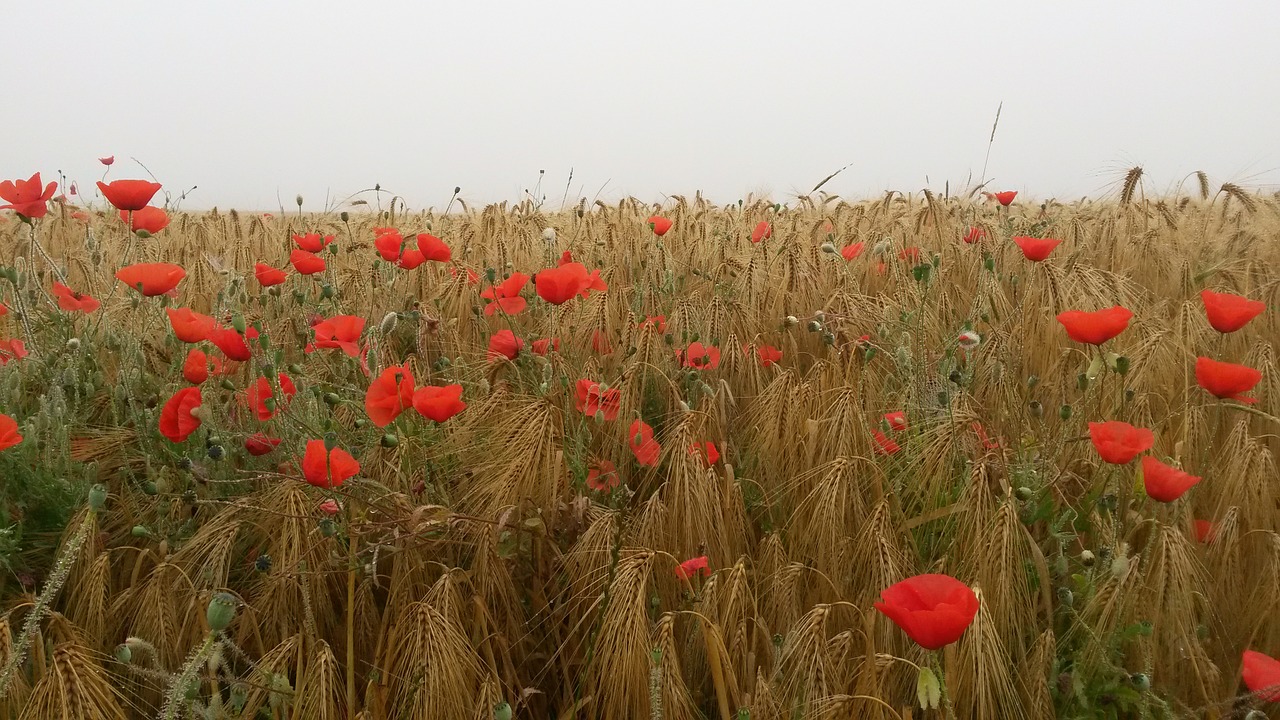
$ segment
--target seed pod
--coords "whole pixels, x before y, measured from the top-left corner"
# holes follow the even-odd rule
[[[207,606],[206,617],[207,622],[212,632],[220,632],[226,629],[234,619],[238,600],[232,594],[221,592],[214,595]]]
[[[88,503],[91,511],[98,512],[102,510],[105,505],[108,495],[107,488],[101,484],[96,484],[91,487],[88,497]]]
[[[1086,568],[1090,568],[1094,566],[1097,561],[1093,552],[1088,550],[1083,550],[1080,555],[1080,559],[1082,563]]]
[[[381,446],[385,448],[394,448],[398,446],[399,442],[398,436],[393,433],[388,433],[383,435],[380,441]]]

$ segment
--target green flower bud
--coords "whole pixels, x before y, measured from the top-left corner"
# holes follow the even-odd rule
[[[130,664],[132,657],[132,649],[126,644],[120,644],[115,649],[114,654],[117,660],[118,661],[123,664]]]
[[[380,443],[383,448],[394,448],[398,446],[399,442],[398,436],[393,433],[387,433],[382,436]]]

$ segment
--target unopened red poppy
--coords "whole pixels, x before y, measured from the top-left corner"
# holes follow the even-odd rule
[[[601,492],[606,492],[620,485],[620,478],[613,463],[607,460],[593,460],[588,467],[588,474],[586,480],[586,484],[589,489]]]
[[[120,212],[121,221],[128,224],[132,214],[132,225],[129,230],[137,232],[141,231],[153,236],[168,226],[170,219],[166,212],[160,208],[152,206],[147,206],[132,213],[122,210]]]
[[[360,351],[358,342],[366,322],[363,317],[348,315],[339,315],[321,321],[313,327],[315,334],[314,348],[323,349],[340,349],[346,354],[352,357],[357,356]]]
[[[178,308],[166,307],[165,310],[168,316],[175,335],[180,341],[187,343],[197,343],[209,338],[215,328],[216,323],[213,317],[198,313],[188,308]]]
[[[683,351],[677,351],[677,356],[681,361],[683,367],[705,370],[716,369],[720,363],[721,355],[719,348],[715,346],[705,345],[698,341],[694,341]]]
[[[515,272],[501,282],[484,289],[480,294],[481,298],[493,301],[487,304],[484,311],[485,315],[492,315],[500,309],[505,315],[517,315],[527,307],[527,302],[520,294],[530,277],[520,272]]]
[[[426,260],[437,262],[447,262],[451,260],[451,250],[444,242],[441,238],[425,233],[417,234],[417,243],[418,249]]]
[[[324,250],[327,245],[333,241],[334,236],[330,235],[322,235],[319,233],[307,233],[305,234],[295,234],[291,237],[299,249],[312,253],[319,253]]]
[[[1221,399],[1232,399],[1249,404],[1256,402],[1254,398],[1245,396],[1262,378],[1261,372],[1253,368],[1243,365],[1216,361],[1205,357],[1198,357],[1195,366],[1196,382],[1209,393]]]
[[[341,506],[334,498],[329,498],[321,502],[317,507],[322,513],[330,517],[336,516],[341,510]]]
[[[1141,464],[1144,485],[1147,495],[1153,499],[1161,502],[1170,503],[1181,497],[1186,491],[1199,482],[1201,478],[1166,464],[1149,455],[1143,457]]]
[[[601,384],[583,377],[576,382],[575,409],[589,417],[595,417],[599,412],[605,420],[614,420],[619,412],[621,403],[621,391],[617,388],[602,388]]]
[[[1265,310],[1265,303],[1229,293],[1217,293],[1207,289],[1201,292],[1201,296],[1209,322],[1213,328],[1221,333],[1230,333],[1239,330]]]
[[[757,243],[770,238],[772,234],[772,226],[766,221],[760,221],[754,228],[751,235],[751,242]]]
[[[186,275],[185,269],[177,265],[168,263],[140,263],[127,266],[116,272],[115,277],[143,295],[149,297],[165,294],[175,289],[178,284]]]
[[[510,360],[514,360],[525,343],[509,329],[505,329],[493,334],[490,338],[488,345],[488,359],[493,360],[501,357]]]
[[[128,211],[139,211],[146,207],[161,188],[160,184],[144,180],[130,179],[124,179],[106,183],[99,181],[97,184],[104,197],[119,210]]]
[[[241,362],[251,360],[251,350],[244,335],[230,327],[215,327],[209,334],[208,339],[217,347],[231,360]]]
[[[261,456],[270,453],[280,444],[281,440],[278,438],[271,437],[261,432],[246,437],[244,443],[245,449],[253,456]]]
[[[590,278],[585,266],[580,263],[575,262],[552,268],[544,269],[538,272],[535,278],[535,287],[538,295],[544,300],[555,305],[560,305],[574,298],[589,284]]]
[[[1141,428],[1119,421],[1089,422],[1089,434],[1094,447],[1105,462],[1112,464],[1124,465],[1134,460],[1137,456],[1151,448],[1154,443],[1154,433],[1149,429]]]
[[[756,349],[757,358],[760,365],[767,368],[777,364],[782,360],[783,354],[781,350],[771,345],[763,345]]]
[[[260,285],[264,287],[268,287],[278,285],[284,283],[288,277],[284,271],[262,263],[255,263],[255,276]]]
[[[1037,262],[1045,260],[1056,247],[1062,242],[1058,239],[1042,238],[1036,238],[1025,236],[1015,236],[1012,241],[1020,247],[1026,259]]]
[[[1242,678],[1246,686],[1260,699],[1270,702],[1280,702],[1280,661],[1257,651],[1245,650],[1242,657]]]
[[[338,488],[348,479],[359,473],[360,465],[349,453],[340,448],[326,449],[325,440],[308,440],[302,463],[304,479],[313,486],[324,488]]]
[[[892,430],[899,431],[907,429],[908,423],[905,411],[894,411],[887,413],[883,416]]]
[[[36,172],[28,180],[0,181],[0,199],[8,204],[0,206],[0,210],[9,209],[26,219],[36,219],[44,217],[49,209],[47,203],[53,198],[58,184],[54,181],[43,186],[40,173]]]
[[[709,441],[703,442],[696,442],[691,445],[689,449],[690,454],[697,455],[703,458],[709,466],[717,463],[720,458],[720,454],[714,442]]]
[[[162,407],[159,423],[160,432],[173,443],[184,442],[201,424],[201,420],[191,412],[202,405],[202,396],[200,387],[187,387],[177,391]]]
[[[207,355],[197,348],[192,348],[185,359],[182,370],[183,378],[193,385],[200,385],[208,379],[210,373],[209,360]]]
[[[974,421],[970,426],[976,435],[981,446],[987,450],[998,450],[1000,447],[1000,441],[989,436],[984,426],[979,421]]]
[[[986,232],[983,228],[975,226],[971,226],[967,228],[966,233],[962,236],[962,240],[967,244],[973,244],[979,241],[986,236]]]
[[[279,373],[277,378],[281,391],[281,397],[276,398],[272,384],[266,377],[259,377],[247,387],[245,398],[248,406],[253,410],[260,421],[270,420],[285,405],[296,395],[296,387],[289,376],[283,373]]]
[[[1017,191],[1003,191],[994,194],[995,199],[1003,206],[1008,206],[1013,202],[1017,195]]]
[[[865,242],[857,242],[842,247],[839,254],[847,261],[851,261],[861,255],[865,248]]]
[[[385,427],[395,420],[404,410],[413,406],[415,380],[407,364],[387,367],[370,385],[366,393],[365,402],[365,409],[372,422],[379,428]]]
[[[921,647],[930,650],[937,650],[958,640],[973,621],[979,609],[979,599],[968,586],[952,577],[939,574],[925,574],[908,578],[889,587],[881,592],[881,601],[874,603],[874,607],[892,621]]]
[[[659,444],[654,438],[653,428],[641,420],[637,419],[630,426],[628,436],[629,447],[639,464],[645,466],[657,466],[660,455],[661,448]]]
[[[323,272],[326,268],[326,263],[325,259],[315,254],[296,248],[291,251],[290,258],[290,262],[298,273],[304,275],[310,275]]]
[[[62,283],[55,281],[53,285],[53,292],[57,296],[59,308],[69,312],[77,311],[87,313],[95,312],[100,306],[100,302],[92,297],[72,290]]]
[[[894,455],[902,449],[896,441],[889,437],[882,430],[875,430],[873,433],[874,450],[877,454],[888,455]]]
[[[557,338],[544,338],[535,340],[531,344],[531,351],[537,355],[546,355],[550,349],[559,352],[560,346],[560,340]]]
[[[699,575],[706,577],[710,575],[709,560],[707,556],[703,555],[683,561],[675,570],[676,577],[683,580],[688,580]]]
[[[1110,308],[1091,312],[1074,310],[1060,313],[1056,318],[1063,326],[1070,338],[1078,342],[1096,345],[1100,345],[1114,338],[1126,329],[1133,313],[1125,307],[1116,305]]]
[[[464,388],[459,384],[451,384],[444,386],[425,386],[417,390],[412,396],[412,405],[419,414],[438,423],[444,422],[466,409],[467,404],[461,400]]]
[[[665,235],[669,231],[672,226],[672,221],[664,217],[658,215],[654,215],[648,218],[646,222],[654,233],[656,235],[660,237]]]
[[[0,414],[0,451],[13,447],[22,442],[23,437],[19,432],[18,425],[15,419],[5,414]]]

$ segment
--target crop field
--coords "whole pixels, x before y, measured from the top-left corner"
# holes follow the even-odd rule
[[[1051,201],[1006,193],[891,193],[859,201],[818,193],[784,204],[765,199],[580,202],[553,211],[538,202],[413,212],[384,192],[319,213],[302,200],[282,212],[176,211],[149,181],[51,188],[40,178],[0,184],[0,502],[0,718],[101,718],[777,720],[844,718],[1261,718],[1280,709],[1280,198],[1191,174],[1182,186],[1157,196],[1134,167],[1106,200]]]

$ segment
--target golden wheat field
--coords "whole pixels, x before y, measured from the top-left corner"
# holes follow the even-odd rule
[[[665,204],[582,202],[554,213],[531,201],[426,213],[366,205],[314,213],[168,212],[167,225],[132,234],[148,213],[28,199],[0,217],[0,718],[567,719],[1256,718],[1278,711],[1280,627],[1280,198],[1192,175],[1185,188],[1156,198],[1135,167],[1108,200],[1054,201],[894,192],[859,202],[819,193],[785,204],[675,197]],[[1223,310],[1213,292],[1248,298]]]

